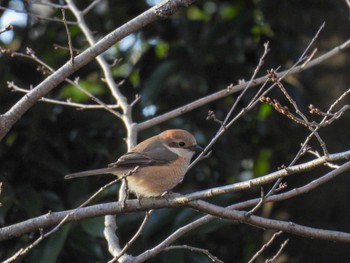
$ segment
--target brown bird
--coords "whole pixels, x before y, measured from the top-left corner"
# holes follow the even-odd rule
[[[107,168],[91,170],[69,174],[65,176],[65,179],[69,179],[94,175],[105,174],[112,174],[121,177],[125,176],[127,183],[128,189],[139,197],[154,197],[159,196],[175,187],[182,181],[187,171],[190,162],[195,152],[203,150],[197,143],[193,135],[184,130],[176,129],[167,130],[140,143],[133,148],[128,152],[120,157],[115,163],[109,164]]]

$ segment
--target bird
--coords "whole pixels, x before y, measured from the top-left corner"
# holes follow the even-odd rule
[[[203,151],[202,147],[198,145],[194,136],[186,130],[178,129],[170,129],[164,131],[159,134],[145,140],[138,144],[128,152],[123,155],[115,162],[110,164],[105,168],[91,170],[68,174],[64,179],[69,179],[94,175],[107,174],[115,175],[119,178],[126,178],[127,186],[128,190],[133,193],[139,198],[150,197],[158,197],[172,189],[180,183],[181,183],[187,171],[191,160],[195,153]]]

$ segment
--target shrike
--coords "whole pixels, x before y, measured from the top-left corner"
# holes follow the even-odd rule
[[[126,178],[128,189],[139,197],[154,197],[159,196],[178,185],[183,179],[186,173],[191,160],[196,151],[204,150],[198,145],[194,136],[185,130],[176,129],[167,130],[140,143],[133,148],[128,152],[120,157],[116,162],[109,164],[107,168],[91,170],[69,174],[65,176],[65,179],[70,179],[80,177],[103,174],[112,174],[117,176]]]

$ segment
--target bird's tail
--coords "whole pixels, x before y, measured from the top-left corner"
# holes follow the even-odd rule
[[[100,168],[102,169],[97,169],[85,171],[74,173],[68,174],[63,178],[68,179],[70,179],[82,177],[97,175],[106,174],[111,174],[111,172],[112,172],[110,168]]]

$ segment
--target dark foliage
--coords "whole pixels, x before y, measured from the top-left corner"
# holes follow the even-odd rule
[[[267,69],[281,66],[285,69],[297,60],[324,20],[327,24],[316,43],[320,54],[347,40],[349,29],[348,12],[345,1],[242,1],[214,1],[200,1],[174,15],[171,19],[158,21],[145,28],[105,54],[112,64],[114,57],[123,59],[113,70],[115,80],[126,80],[120,90],[132,101],[137,93],[143,96],[133,111],[134,122],[140,122],[222,89],[240,79],[249,79],[263,51],[263,43],[269,40],[271,50],[259,75],[265,74]],[[105,177],[64,181],[63,176],[70,172],[103,167],[125,152],[124,125],[114,116],[103,110],[77,110],[67,107],[39,102],[19,121],[1,143],[0,154],[0,179],[3,183],[0,212],[0,225],[4,226],[53,211],[59,211],[74,208],[111,178]],[[176,190],[182,194],[243,180],[243,175],[260,176],[290,162],[309,131],[267,107],[259,105],[237,122],[215,146],[211,157],[198,164]],[[267,217],[289,220],[305,225],[350,232],[348,177],[342,176],[331,183],[301,197],[264,208],[259,213]],[[68,225],[45,241],[26,258],[23,262],[105,262],[110,258],[103,235],[103,219],[99,218]],[[225,262],[246,262],[258,249],[270,233],[249,226],[218,220],[187,234],[178,243],[205,248]],[[349,57],[347,52],[313,69],[286,79],[284,84],[306,114],[310,102],[324,111],[349,86]],[[45,62],[56,68],[69,59],[69,52],[61,49],[55,50],[53,44],[67,46],[67,36],[62,24],[49,21],[37,21],[33,16],[25,27],[16,26],[13,41],[3,45],[22,53],[29,47]],[[217,117],[223,119],[235,99],[235,94],[141,133],[139,141],[164,129],[181,127],[194,132],[200,144],[206,145],[219,127],[217,123],[205,120],[208,110],[214,110]],[[2,114],[24,94],[11,93],[5,81],[14,81],[19,87],[28,88],[44,79],[34,62],[27,59],[0,55],[0,107]],[[147,1],[102,1],[85,18],[98,39],[148,8]],[[288,236],[291,240],[283,255],[287,262],[332,262],[349,262],[348,246],[292,236]],[[163,209],[154,213],[143,235],[130,252],[136,254],[156,244],[173,231],[199,215],[188,209]],[[114,101],[101,79],[102,75],[96,63],[90,63],[71,78],[79,76],[83,86],[107,103]],[[321,133],[331,153],[349,149],[350,143],[345,127],[350,125],[349,118],[345,117]],[[153,262],[210,262],[205,256],[187,251],[176,250],[159,255]],[[144,215],[138,213],[119,216],[119,235],[125,242],[135,233]],[[38,236],[38,232],[0,243],[0,259],[5,259]],[[64,82],[47,96],[51,98],[64,100],[68,98],[88,103],[88,99]],[[217,198],[215,202],[226,204],[260,195],[260,188],[255,190]],[[70,26],[74,48],[82,50],[88,46],[78,26]],[[288,179],[288,188],[300,185],[320,175],[321,169],[309,174]],[[96,202],[112,201],[116,199],[116,187],[105,192]],[[269,95],[287,104],[282,94],[276,89]],[[252,95],[248,92],[240,106],[244,106]],[[88,1],[75,1],[83,9]],[[16,1],[2,1],[1,6],[7,6]],[[275,247],[264,256],[271,256],[279,247]],[[59,10],[49,16],[61,17]],[[67,20],[74,20],[73,16],[67,11]],[[317,141],[312,141],[313,146],[318,149]],[[26,4],[27,11],[35,12]]]

